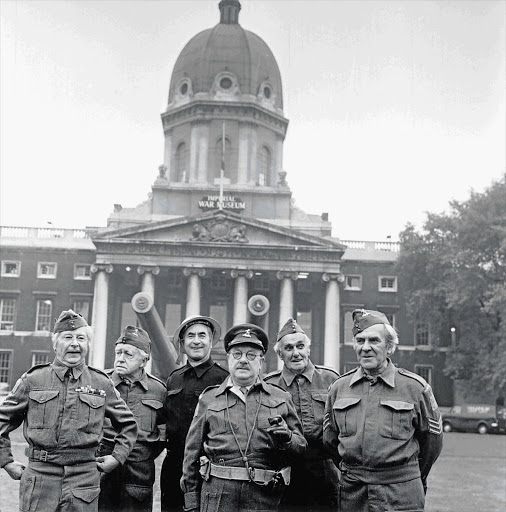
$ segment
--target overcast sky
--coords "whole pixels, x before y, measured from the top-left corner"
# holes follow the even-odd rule
[[[505,1],[441,1],[241,0],[240,25],[264,38],[276,57],[283,81],[284,114],[290,122],[284,145],[284,167],[296,204],[309,214],[329,213],[334,235],[342,239],[375,240],[396,239],[408,221],[420,227],[427,211],[438,213],[447,210],[450,199],[467,200],[472,189],[481,192],[505,174],[506,134],[505,91],[506,5]],[[146,199],[163,160],[163,135],[160,114],[165,110],[171,73],[178,54],[191,37],[219,22],[218,0],[98,1],[1,0],[0,133],[0,224],[66,227],[104,226],[115,202],[132,208]]]

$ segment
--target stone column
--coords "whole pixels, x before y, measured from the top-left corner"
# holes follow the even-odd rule
[[[325,301],[325,321],[324,344],[324,364],[333,368],[340,372],[340,318],[341,314],[340,307],[340,298],[339,283],[344,282],[344,276],[340,273],[323,273],[322,280],[327,283]]]
[[[258,157],[257,146],[257,128],[251,128],[250,131],[249,166],[248,178],[248,182],[253,185],[255,185],[257,180],[257,161]]]
[[[278,178],[278,173],[283,171],[283,141],[281,137],[277,135],[276,139],[275,154],[275,162],[273,175],[271,179],[272,186],[276,186]]]
[[[209,134],[209,124],[204,124],[199,127],[198,134],[199,139],[198,146],[199,147],[198,154],[198,158],[197,181],[200,183],[207,183],[208,179],[208,156]]]
[[[281,281],[280,294],[279,323],[278,332],[286,322],[288,318],[293,317],[294,311],[294,283],[298,278],[298,273],[294,271],[278,271],[275,276]],[[281,369],[283,364],[281,360],[278,357],[278,369]]]
[[[92,326],[94,331],[94,339],[90,346],[89,360],[89,364],[100,369],[104,369],[107,334],[108,303],[109,287],[109,275],[113,270],[112,264],[103,264],[95,263],[91,265],[91,272],[95,274],[92,322]]]
[[[205,276],[206,272],[205,268],[186,267],[183,271],[184,275],[188,277],[186,312],[186,317],[200,314],[201,281],[201,278]]]
[[[167,178],[170,182],[175,181],[176,177],[172,175],[173,171],[171,164],[172,162],[172,130],[165,132],[164,160],[164,165],[167,170]]]
[[[155,276],[160,273],[160,268],[157,266],[151,266],[139,265],[137,268],[137,273],[142,276],[141,291],[149,294],[154,300],[155,296]],[[151,374],[152,368],[152,360],[150,359],[146,365],[145,370]]]
[[[247,306],[248,300],[248,284],[247,280],[253,278],[253,271],[249,269],[234,269],[230,271],[231,277],[235,279],[234,296],[233,326],[235,325],[248,322],[248,310]]]
[[[198,177],[198,160],[199,140],[198,142],[199,132],[197,124],[192,124],[191,127],[190,140],[189,171],[189,183],[193,183],[197,181]]]
[[[238,161],[238,167],[237,184],[246,184],[248,181],[248,172],[249,152],[249,148],[250,130],[251,132],[250,124],[246,123],[239,123],[239,138]]]

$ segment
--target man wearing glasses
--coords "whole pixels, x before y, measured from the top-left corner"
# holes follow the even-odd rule
[[[268,346],[268,335],[258,326],[251,324],[240,324],[230,329],[225,335],[224,343],[230,375],[221,385],[208,388],[201,396],[186,441],[181,487],[185,495],[185,510],[227,511],[232,512],[269,510],[277,512],[284,487],[290,483],[290,462],[305,451],[307,443],[302,434],[302,428],[290,395],[276,386],[264,382],[259,376]]]

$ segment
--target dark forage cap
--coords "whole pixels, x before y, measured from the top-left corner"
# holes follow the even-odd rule
[[[205,316],[199,315],[193,315],[186,318],[176,330],[174,334],[174,342],[181,341],[183,340],[185,331],[193,325],[197,324],[201,324],[207,326],[211,329],[212,335],[212,343],[213,347],[219,340],[221,335],[221,329],[217,321],[213,318]]]
[[[267,351],[269,342],[267,333],[260,327],[253,324],[246,323],[244,324],[238,324],[227,331],[224,338],[224,347],[226,352],[229,352],[230,348],[236,345],[243,344],[247,344],[261,348],[264,354]]]
[[[352,331],[354,336],[359,333],[371,326],[377,324],[382,324],[391,325],[384,313],[378,311],[361,309],[357,309],[352,312],[353,323],[353,327]]]
[[[82,315],[75,312],[71,309],[65,311],[62,311],[57,319],[55,319],[55,323],[53,331],[55,333],[66,331],[72,331],[84,326],[88,326],[88,324]]]
[[[296,321],[296,320],[290,317],[282,327],[280,331],[277,335],[277,343],[285,336],[290,334],[299,333],[306,334]]]
[[[129,344],[138,348],[150,354],[151,350],[151,341],[147,332],[143,329],[139,327],[129,325],[125,327],[123,334],[118,338],[115,344],[121,344],[119,343]]]

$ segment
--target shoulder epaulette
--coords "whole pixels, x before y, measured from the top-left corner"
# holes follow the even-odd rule
[[[331,372],[335,374],[339,377],[340,375],[334,368],[325,366],[323,365],[316,365],[315,363],[315,367],[319,369],[323,369]]]
[[[276,376],[280,376],[282,372],[282,370],[274,370],[263,377],[264,380],[266,380],[269,378]]]
[[[340,379],[344,377],[352,374],[356,372],[359,368],[358,366],[356,367],[341,375],[340,375],[338,379]]]
[[[44,367],[48,367],[51,363],[48,362],[46,363],[37,364],[35,365],[25,372],[25,375],[30,373],[38,369],[40,369]]]
[[[273,386],[273,387],[277,388],[285,393],[289,393],[288,391],[279,385],[273,382],[266,382],[269,386]]]
[[[182,371],[186,366],[187,365],[184,365],[174,369],[169,375],[169,377],[177,373],[178,372]]]
[[[89,370],[95,371],[97,373],[107,377],[108,379],[110,378],[108,374],[107,374],[105,370],[90,366],[88,366]]]
[[[161,384],[165,387],[167,386],[165,384],[162,380],[155,376],[147,372],[146,371],[147,377],[159,382]]]
[[[417,374],[409,371],[402,368],[398,368],[398,372],[403,375],[407,377],[409,377],[417,381],[425,388],[428,384],[424,378]]]
[[[221,386],[221,384],[217,384],[215,385],[207,386],[202,392],[199,397],[200,398],[207,392],[213,389],[215,389]]]
[[[214,365],[228,374],[229,374],[228,370],[227,370],[221,366],[218,362],[214,361]]]

